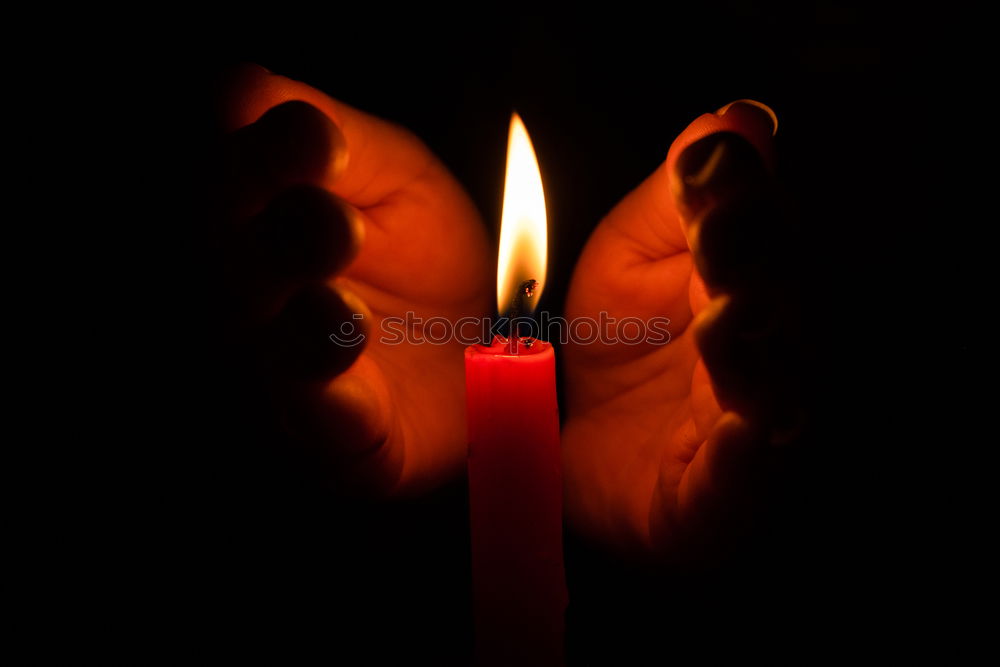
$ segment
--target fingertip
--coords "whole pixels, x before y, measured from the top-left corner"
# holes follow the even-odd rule
[[[358,253],[364,244],[367,232],[367,229],[364,217],[360,210],[345,201],[340,200],[340,204],[346,215],[346,219],[349,227],[350,241],[350,258],[353,259]]]
[[[729,444],[739,448],[748,444],[755,442],[754,430],[748,420],[736,412],[731,410],[723,413],[720,417],[716,425],[718,438],[724,440]]]
[[[384,497],[390,494],[402,469],[402,448],[392,446],[393,413],[391,397],[378,369],[369,357],[361,356],[344,372],[321,384],[312,383],[300,386],[289,395],[282,420],[287,431],[317,465],[323,468],[330,482],[339,492],[371,497]]]
[[[347,373],[341,374],[326,384],[319,397],[319,406],[326,412],[326,417],[334,428],[329,429],[329,435],[338,436],[342,445],[342,453],[351,456],[361,456],[372,453],[384,444],[388,438],[390,429],[389,417],[392,413],[391,397],[383,384],[373,380],[371,373],[366,373],[364,368],[357,368],[364,365],[360,359]]]
[[[753,100],[739,100],[721,107],[717,112],[703,114],[697,118],[680,133],[671,146],[666,160],[668,169],[673,178],[676,163],[681,154],[692,144],[711,135],[721,132],[731,132],[741,136],[752,145],[761,156],[769,170],[773,170],[774,164],[773,138],[777,128],[777,115],[767,105]]]
[[[333,278],[327,284],[328,288],[335,293],[346,307],[355,315],[359,315],[366,337],[369,333],[368,326],[372,318],[372,313],[363,299],[348,286],[345,283],[343,279],[337,278]]]
[[[730,410],[722,414],[710,439],[707,464],[711,475],[717,488],[724,488],[734,493],[742,491],[740,482],[747,482],[754,477],[754,460],[763,450],[764,439],[751,421],[734,411]]]
[[[703,354],[709,363],[719,355],[730,359],[735,355],[747,352],[745,347],[757,345],[774,337],[780,329],[783,322],[778,305],[766,295],[760,295],[744,290],[729,292],[718,292],[694,321],[696,339]]]
[[[710,342],[710,336],[713,327],[719,320],[733,299],[729,294],[721,293],[710,298],[695,318],[692,324],[696,339],[700,347],[704,347],[705,343]]]
[[[283,269],[289,275],[297,275],[314,279],[324,279],[342,270],[352,261],[359,251],[363,242],[364,224],[358,211],[323,188],[315,186],[303,186],[287,192],[268,209],[271,226],[276,227],[274,239],[282,239],[276,244],[283,252]]]
[[[671,180],[671,189],[679,210],[686,224],[690,225],[696,222],[698,217],[720,203],[737,199],[758,198],[767,194],[770,177],[758,151],[738,133],[722,131],[710,135],[689,145],[677,158]]]
[[[723,117],[729,115],[732,120],[747,128],[754,128],[754,132],[770,132],[771,136],[775,136],[778,128],[778,116],[770,106],[753,99],[739,99],[723,106],[714,113],[718,116]]]
[[[358,211],[324,189],[316,186],[298,186],[283,192],[247,224],[238,228],[226,257],[226,271],[233,295],[250,321],[266,321],[280,312],[290,295],[312,282],[325,280],[345,269],[360,251],[364,232],[364,224]]]
[[[711,297],[694,319],[691,325],[695,341],[705,363],[706,368],[715,383],[718,384],[719,374],[719,367],[726,369],[727,346],[723,329],[723,319],[726,315],[732,301],[731,295],[724,293],[720,293]]]
[[[391,399],[382,383],[374,381],[364,358],[359,358],[343,373],[319,385],[307,385],[295,394],[285,413],[285,426],[300,442],[309,445],[337,467],[375,452],[382,447],[388,438],[390,429]]]

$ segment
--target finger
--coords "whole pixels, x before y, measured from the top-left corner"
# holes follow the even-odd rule
[[[344,162],[327,173],[322,185],[360,208],[372,206],[439,164],[419,139],[403,128],[350,107],[301,82],[273,74],[257,66],[249,65],[239,70],[232,79],[224,100],[223,123],[229,129],[239,128],[255,122],[271,108],[292,100],[301,100],[319,109],[331,119],[341,131],[346,143]]]
[[[660,167],[616,206],[594,232],[578,262],[573,278],[568,303],[586,302],[591,296],[610,305],[608,314],[617,318],[633,316],[645,319],[667,315],[676,331],[683,331],[706,300],[701,278],[693,271],[688,241],[672,188],[671,175],[678,156],[692,143],[714,133],[732,132],[750,141],[768,164],[774,123],[770,112],[751,104],[731,104],[714,114],[705,114],[694,121],[677,137]],[[636,290],[636,284],[661,286],[656,290]],[[607,271],[609,266],[617,267],[614,272]]]
[[[707,369],[720,404],[724,409],[737,411],[744,415],[759,412],[756,408],[764,393],[766,375],[769,369],[766,364],[766,349],[757,343],[767,331],[760,331],[763,314],[755,311],[748,303],[742,300],[734,302],[733,296],[724,294],[712,299],[695,320],[693,327],[696,341]]]
[[[391,395],[371,357],[364,356],[357,359],[348,371],[325,383],[302,386],[286,404],[285,425],[289,432],[304,449],[326,465],[340,488],[379,493],[391,490],[387,484],[396,479],[402,466],[402,447],[392,446]]]
[[[712,114],[704,114],[690,124],[675,140],[671,146],[665,164],[668,174],[674,169],[677,158],[692,144],[717,132],[732,132],[741,136],[751,143],[764,160],[769,169],[773,169],[774,163],[773,138],[777,132],[778,120],[776,113],[767,105],[754,100],[744,99],[729,103]]]
[[[685,471],[678,488],[678,511],[682,524],[686,524],[697,538],[711,540],[714,536],[737,535],[754,513],[754,501],[758,498],[767,450],[762,444],[762,439],[751,423],[736,413],[726,412],[720,419]]]
[[[778,278],[782,260],[788,256],[790,233],[778,204],[775,188],[761,156],[747,140],[732,132],[719,132],[691,144],[678,158],[672,184],[688,239],[699,273],[711,289],[762,288],[761,281]]]
[[[359,298],[345,290],[334,290],[324,283],[315,283],[301,289],[291,297],[279,315],[267,327],[262,339],[261,357],[274,375],[281,379],[283,384],[327,381],[348,368],[362,352],[368,339],[368,324],[371,315]]]
[[[335,177],[346,159],[346,142],[339,129],[322,111],[305,102],[291,101],[270,108],[251,124],[245,125],[227,137],[226,149],[225,202],[229,219],[241,220],[256,213],[276,194],[292,186],[302,184],[320,185]]]
[[[735,412],[749,420],[774,442],[787,438],[803,418],[800,375],[802,371],[795,353],[797,333],[779,299],[757,298],[751,292],[736,294],[722,294],[712,299],[694,321],[695,338],[710,377],[715,394],[723,409]]]
[[[297,186],[281,194],[270,203],[264,211],[239,230],[229,260],[229,278],[233,293],[241,305],[241,310],[250,321],[262,321],[274,316],[293,292],[311,282],[319,282],[342,270],[356,255],[362,243],[364,228],[359,212],[321,188],[313,186]]]
[[[671,145],[666,159],[656,171],[622,201],[608,217],[610,223],[652,255],[664,257],[688,248],[681,222],[681,216],[675,202],[673,176],[678,158],[692,144],[708,136],[722,132],[734,133],[749,142],[761,157],[765,165],[771,167],[773,154],[772,137],[777,124],[772,110],[759,103],[740,102],[725,106],[717,112],[700,116],[681,132]]]

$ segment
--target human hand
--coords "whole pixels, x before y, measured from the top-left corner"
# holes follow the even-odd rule
[[[450,321],[487,312],[492,290],[492,258],[480,216],[462,188],[420,140],[402,128],[352,108],[304,84],[253,66],[239,70],[222,102],[228,166],[218,189],[225,193],[218,215],[217,245],[226,259],[226,295],[234,310],[227,315],[234,340],[246,340],[251,363],[262,370],[255,375],[292,440],[323,460],[334,477],[385,494],[409,493],[428,487],[462,470],[466,452],[463,354],[460,344],[385,344],[374,334],[386,317],[443,317]],[[345,344],[334,344],[329,334],[337,334]],[[364,343],[350,344],[367,331]]]
[[[774,114],[758,103],[738,102],[698,118],[675,140],[664,163],[606,217],[592,235],[576,267],[567,302],[567,320],[585,317],[597,321],[602,310],[615,320],[669,317],[671,337],[669,344],[573,343],[564,348],[568,417],[562,430],[567,515],[581,532],[625,551],[688,559],[710,557],[742,528],[751,513],[773,445],[788,440],[802,414],[797,386],[794,277],[788,270],[792,235],[778,204],[772,177]]]

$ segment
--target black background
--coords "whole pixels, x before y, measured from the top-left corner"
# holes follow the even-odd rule
[[[567,631],[568,663],[583,665],[664,663],[672,659],[852,655],[881,634],[881,618],[898,607],[896,546],[913,509],[899,513],[894,489],[899,470],[886,472],[881,464],[907,441],[890,416],[904,403],[895,366],[903,360],[892,323],[901,321],[903,306],[884,295],[912,292],[907,249],[923,203],[904,172],[921,158],[904,111],[914,106],[913,81],[927,72],[917,46],[922,34],[905,12],[883,12],[861,4],[807,2],[785,5],[722,4],[546,11],[511,6],[478,15],[339,11],[323,18],[290,10],[196,26],[178,37],[175,75],[160,90],[187,125],[176,147],[191,168],[174,173],[170,184],[184,188],[199,180],[212,143],[211,102],[220,73],[235,62],[250,61],[306,82],[349,104],[405,125],[426,141],[467,188],[495,235],[498,224],[507,121],[513,108],[522,114],[539,154],[550,220],[550,280],[541,308],[560,314],[575,258],[602,215],[661,163],[673,138],[696,116],[745,96],[769,103],[779,116],[779,173],[800,215],[806,269],[788,279],[803,282],[810,299],[802,306],[816,358],[807,371],[815,399],[814,430],[784,457],[761,520],[752,536],[721,562],[683,573],[626,562],[567,532],[566,559],[570,597]],[[334,659],[358,652],[375,664],[427,658],[441,664],[466,663],[470,646],[468,534],[464,479],[415,501],[384,504],[342,498],[268,450],[269,433],[257,425],[225,365],[199,339],[198,317],[208,308],[198,264],[177,269],[179,295],[169,388],[172,398],[159,434],[167,434],[164,457],[178,473],[158,502],[156,586],[150,586],[151,625],[168,631],[163,650],[206,643],[223,652],[252,653],[266,645],[320,644]],[[197,246],[199,217],[191,214],[164,236]]]

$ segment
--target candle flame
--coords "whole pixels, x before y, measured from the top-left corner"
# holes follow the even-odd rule
[[[510,306],[514,293],[525,280],[537,280],[533,298],[525,302],[526,310],[533,310],[545,285],[547,257],[547,223],[544,196],[538,162],[528,133],[519,115],[514,112],[510,123],[497,272],[497,296],[499,313],[505,314]]]

